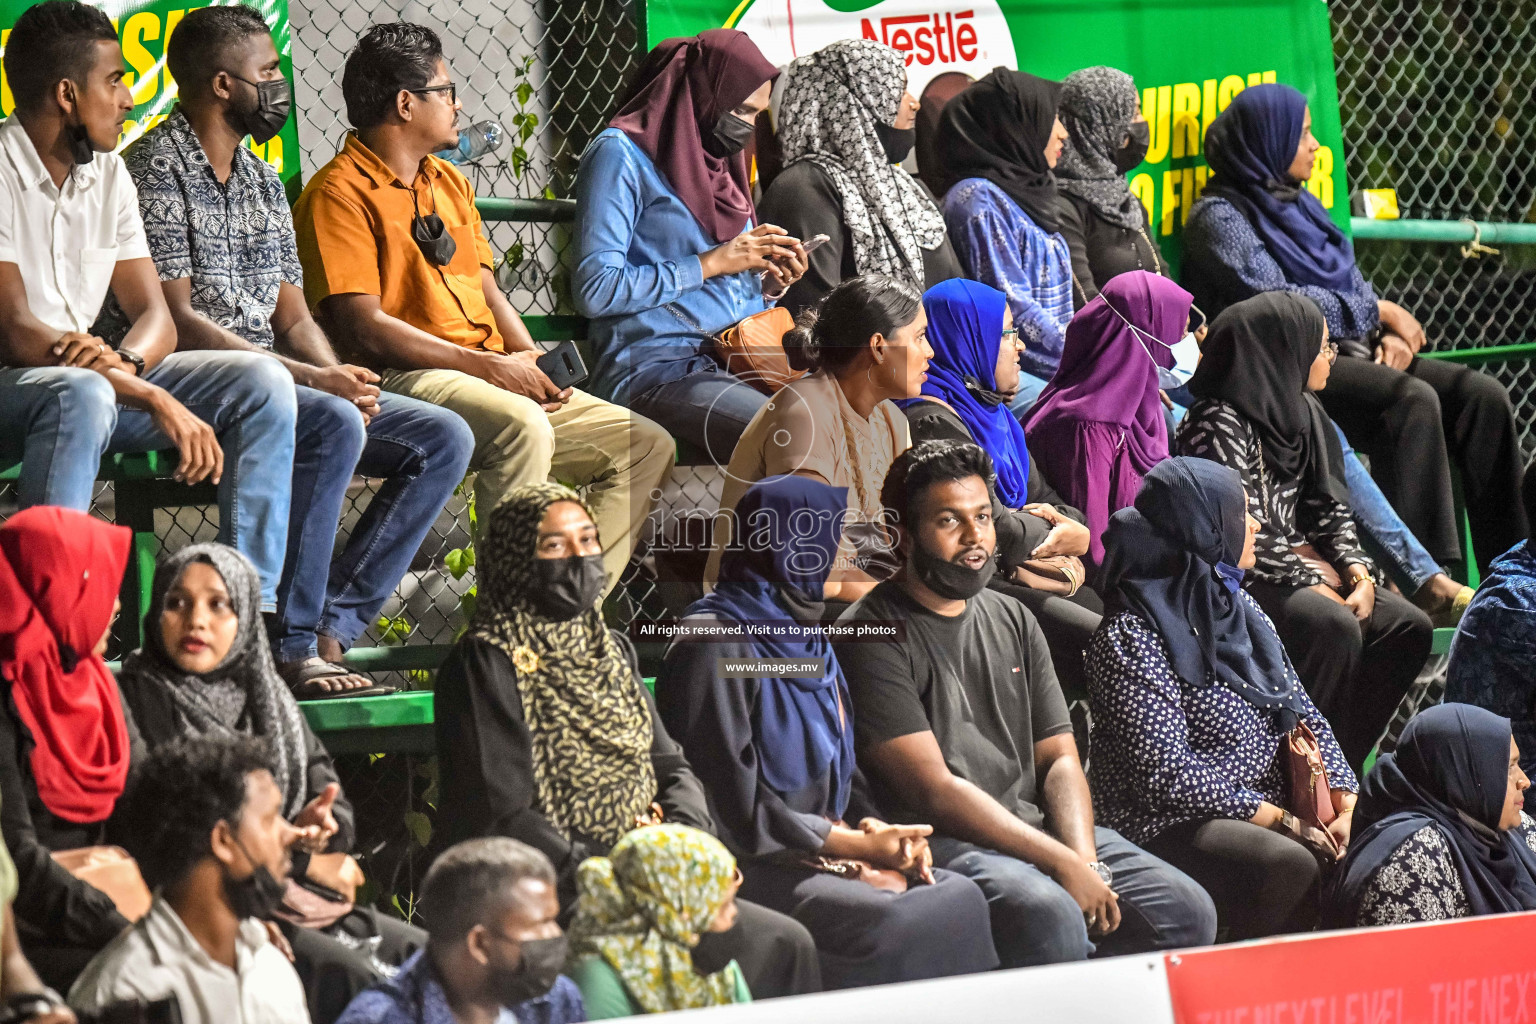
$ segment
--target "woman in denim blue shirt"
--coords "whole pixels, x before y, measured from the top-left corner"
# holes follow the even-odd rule
[[[773,225],[756,225],[742,146],[752,137],[755,116],[766,106],[775,69],[743,32],[721,29],[663,42],[648,57],[619,112],[583,153],[576,188],[576,261],[572,289],[577,310],[589,319],[594,362],[589,388],[594,393],[651,417],[675,435],[707,449],[720,464],[728,461],[738,436],[767,397],[720,368],[703,350],[708,336],[765,307],[764,293],[779,294],[803,274],[807,262],[801,244]]]

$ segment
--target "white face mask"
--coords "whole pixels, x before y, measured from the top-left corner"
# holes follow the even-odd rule
[[[1157,370],[1159,388],[1164,391],[1180,388],[1193,376],[1200,357],[1200,348],[1192,330],[1171,346],[1135,325],[1105,298],[1105,305],[1132,331]],[[1163,367],[1152,354],[1143,338],[1170,351],[1173,356],[1175,365],[1172,369]]]

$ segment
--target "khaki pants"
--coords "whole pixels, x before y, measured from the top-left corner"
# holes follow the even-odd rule
[[[518,486],[552,479],[586,492],[586,500],[599,531],[610,588],[617,583],[632,554],[657,492],[672,469],[676,449],[673,439],[654,422],[578,390],[560,410],[549,414],[528,397],[507,392],[481,379],[453,370],[383,371],[382,388],[452,410],[466,421],[477,443],[468,468],[477,474],[475,488],[478,516],[485,517]]]

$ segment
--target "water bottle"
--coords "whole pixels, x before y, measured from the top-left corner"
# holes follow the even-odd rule
[[[457,146],[437,152],[436,156],[458,165],[470,164],[500,147],[505,137],[502,127],[497,121],[481,121],[460,131]]]

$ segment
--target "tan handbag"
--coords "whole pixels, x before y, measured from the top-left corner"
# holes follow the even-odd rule
[[[109,896],[121,914],[131,922],[136,922],[146,914],[152,902],[152,896],[133,858],[122,848],[114,846],[94,846],[53,852],[53,859],[73,876]]]
[[[773,395],[789,383],[805,375],[807,371],[791,369],[783,344],[783,337],[795,328],[794,319],[788,310],[775,306],[747,317],[712,336],[708,348],[712,357],[726,370],[763,393]]]

